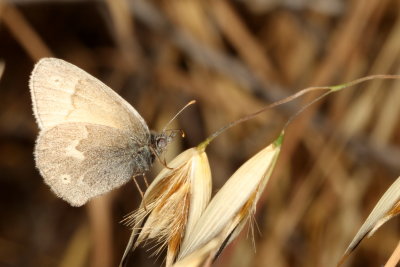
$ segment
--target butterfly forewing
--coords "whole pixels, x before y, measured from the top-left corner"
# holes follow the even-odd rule
[[[65,200],[74,206],[80,206],[93,197],[109,191],[129,181],[133,173],[144,173],[150,166],[151,153],[148,147],[140,147],[129,135],[127,131],[107,126],[85,123],[63,123],[41,132],[38,138],[35,149],[35,157],[37,165],[45,181],[59,197]]]
[[[32,73],[30,81],[30,86],[34,113],[40,128],[46,129],[59,124],[69,122],[85,122],[113,127],[130,131],[136,140],[146,143],[149,141],[149,130],[145,122],[138,112],[122,98],[111,89],[100,81],[79,68],[69,63],[59,59],[53,58],[44,58],[37,63]]]

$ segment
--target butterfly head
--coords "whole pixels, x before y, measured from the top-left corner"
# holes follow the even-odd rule
[[[183,138],[185,136],[184,132],[180,129],[179,130],[173,129],[167,129],[167,128],[171,123],[184,109],[193,104],[197,101],[193,100],[192,100],[181,109],[171,120],[166,124],[161,133],[159,133],[151,132],[151,149],[153,153],[153,156],[152,161],[154,161],[155,157],[159,158],[159,157],[166,149],[168,145],[173,139],[176,136],[177,132],[180,132]]]
[[[174,131],[164,131],[160,133],[151,132],[151,143],[152,149],[156,155],[155,156],[157,157],[161,155],[166,149],[168,145],[173,139],[176,135],[176,132]]]

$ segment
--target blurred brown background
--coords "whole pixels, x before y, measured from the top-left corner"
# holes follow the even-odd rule
[[[174,127],[183,129],[187,135],[185,139],[178,138],[170,147],[170,157],[183,149],[194,146],[220,127],[281,98],[308,86],[337,84],[370,74],[400,73],[400,2],[396,0],[345,1],[341,0],[238,0],[234,1],[170,0],[158,1],[130,0],[88,1],[0,0],[0,65],[6,64],[0,82],[0,266],[117,266],[130,233],[119,221],[139,204],[140,196],[132,182],[81,208],[74,208],[54,196],[42,180],[34,166],[32,151],[38,130],[32,114],[28,83],[29,76],[35,62],[42,57],[55,56],[75,64],[97,77],[119,93],[139,111],[152,128],[160,130],[168,119],[181,107],[193,98],[198,102],[180,115]],[[214,266],[334,266],[378,199],[400,173],[400,81],[374,81],[331,95],[299,116],[288,129],[282,153],[276,170],[259,205],[256,216],[257,226],[254,247],[246,231],[224,251]],[[215,192],[240,164],[272,141],[277,135],[287,118],[314,96],[307,96],[302,99],[265,113],[224,133],[207,150],[212,168]],[[394,219],[381,229],[373,238],[364,241],[347,262],[347,266],[378,266],[384,264],[399,240],[398,220]],[[151,243],[147,248],[134,251],[128,266],[162,266],[164,256],[152,257]],[[147,175],[151,181],[156,172]]]

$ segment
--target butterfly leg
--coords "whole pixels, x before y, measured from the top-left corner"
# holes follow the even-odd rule
[[[144,172],[142,175],[146,185],[146,190],[149,186],[149,182],[148,184],[147,178]],[[147,210],[147,206],[145,202],[144,196],[142,193],[142,197],[143,207],[146,212]]]
[[[144,199],[144,194],[139,185],[136,179],[136,176],[139,176],[137,175],[134,176],[132,177],[135,184],[140,194],[141,194],[142,200]]]
[[[153,153],[157,158],[162,165],[167,168],[171,170],[174,169],[169,167],[168,168],[165,158],[163,159],[162,160],[156,151],[155,151],[153,147],[150,147],[150,148]]]
[[[146,185],[146,190],[149,186],[149,182],[148,184],[147,178],[144,172],[142,175]]]
[[[164,166],[165,167],[169,169],[169,170],[173,170],[173,168],[169,167],[168,166],[166,162],[165,157],[161,162]]]

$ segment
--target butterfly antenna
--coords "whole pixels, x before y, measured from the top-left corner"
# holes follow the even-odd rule
[[[177,115],[173,115],[175,116],[171,119],[170,120],[165,126],[162,131],[163,132],[167,131],[166,130],[166,129],[177,116],[189,106],[197,102],[194,100],[193,100],[188,103],[175,114]]]
[[[181,129],[167,129],[164,131],[169,131],[172,133],[170,134],[171,136],[173,132],[174,133],[179,132],[182,138],[184,138],[186,136],[185,132]]]

